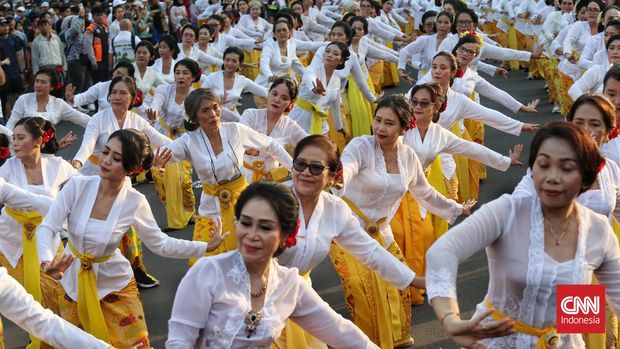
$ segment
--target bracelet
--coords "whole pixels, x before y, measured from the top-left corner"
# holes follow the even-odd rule
[[[449,312],[445,314],[440,318],[440,324],[443,329],[443,323],[446,318],[451,315],[458,316],[460,316],[460,313],[453,312]]]

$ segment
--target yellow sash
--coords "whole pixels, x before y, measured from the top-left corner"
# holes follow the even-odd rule
[[[352,211],[364,221],[365,225],[364,230],[372,236],[373,236],[380,231],[380,225],[387,221],[387,217],[383,217],[378,220],[374,222],[367,217],[354,203],[344,196],[340,198],[350,207]]]
[[[99,157],[95,155],[90,155],[92,156],[89,156],[88,160],[92,162],[93,164],[98,165],[99,165],[100,161],[100,158]]]
[[[554,326],[550,326],[543,328],[537,328],[517,320],[511,318],[498,310],[494,310],[491,316],[494,320],[499,321],[505,319],[509,319],[515,323],[515,330],[528,335],[538,337],[538,340],[536,345],[536,349],[551,349],[556,348],[559,340],[556,330]],[[487,310],[493,309],[493,306],[488,298],[485,301]]]
[[[170,127],[161,116],[160,114],[158,117],[158,121],[159,123],[162,127],[168,134],[168,136],[172,139],[174,139],[179,135],[185,132],[186,131],[184,127]]]
[[[42,299],[42,293],[40,281],[40,266],[37,248],[37,243],[35,231],[37,227],[42,221],[42,217],[39,212],[35,211],[25,212],[16,211],[10,207],[6,207],[6,213],[22,225],[23,272],[24,274],[24,286],[28,293],[32,295],[35,300],[40,303]],[[41,341],[32,335],[30,335],[31,342],[27,348],[32,349],[39,349]]]
[[[508,19],[503,18],[501,19],[508,27],[507,35],[508,39],[508,47],[512,49],[518,49],[518,42],[517,35],[515,27],[515,24],[510,22]],[[510,69],[514,71],[519,69],[519,62],[515,60],[511,61],[510,62]]]
[[[298,97],[295,104],[304,110],[312,114],[311,127],[310,134],[322,134],[322,122],[327,119],[328,115],[326,111],[321,110],[320,107],[315,104],[303,99]]]
[[[282,182],[288,177],[289,171],[284,166],[279,166],[269,171],[265,170],[264,161],[260,160],[254,160],[251,164],[244,161],[243,166],[249,170],[253,171],[252,180],[254,182],[262,179],[266,179],[278,182]]]
[[[80,260],[81,267],[78,273],[78,292],[77,298],[78,317],[84,329],[89,333],[105,342],[110,343],[110,336],[103,315],[99,299],[97,286],[95,276],[92,267],[92,263],[103,263],[111,258],[112,254],[96,258],[92,255],[79,253],[69,241],[67,245],[72,252],[74,256]]]

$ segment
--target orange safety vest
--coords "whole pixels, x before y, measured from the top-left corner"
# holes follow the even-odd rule
[[[87,28],[86,30],[92,31],[93,35],[93,48],[95,57],[97,62],[102,62],[103,60],[103,48],[101,38],[94,34],[96,29],[95,23],[91,23]]]

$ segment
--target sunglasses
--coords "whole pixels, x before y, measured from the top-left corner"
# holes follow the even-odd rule
[[[414,100],[411,100],[411,104],[413,107],[417,107],[418,105],[423,109],[425,109],[431,105],[431,102],[427,101],[421,101],[416,99],[412,99]]]
[[[306,168],[308,168],[311,175],[316,176],[322,174],[326,167],[326,166],[319,164],[317,164],[313,163],[309,164],[302,160],[297,159],[293,163],[293,169],[298,172],[300,173],[304,172]]]

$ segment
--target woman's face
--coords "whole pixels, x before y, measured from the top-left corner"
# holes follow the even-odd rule
[[[451,4],[444,4],[443,9],[444,11],[449,13],[453,15],[453,17],[456,13],[454,6]]]
[[[217,33],[219,33],[221,29],[221,24],[219,20],[215,19],[210,19],[208,22],[208,24],[214,27],[214,33],[212,33],[212,36],[216,37],[217,35]]]
[[[584,6],[583,8],[582,6],[577,14],[577,20],[580,21],[585,21],[588,19],[587,12],[587,8]]]
[[[53,89],[53,87],[51,83],[51,78],[46,74],[37,74],[35,77],[34,86],[34,90],[37,96],[45,96],[50,94]]]
[[[449,32],[452,25],[452,23],[448,17],[446,16],[439,16],[436,20],[436,25],[438,34],[439,33],[444,34]]]
[[[324,53],[324,62],[325,66],[330,67],[334,69],[343,62],[343,58],[342,53],[339,47],[333,44],[327,46]]]
[[[451,70],[452,68],[450,62],[447,58],[443,56],[439,56],[434,59],[432,64],[431,73],[433,81],[443,86],[449,83],[452,77],[454,76],[455,72]]]
[[[390,147],[395,144],[399,136],[404,135],[404,129],[401,125],[398,116],[391,107],[383,107],[377,110],[373,119],[372,127],[374,136],[380,145]]]
[[[123,166],[123,160],[122,143],[117,138],[113,138],[108,140],[108,141],[104,148],[100,157],[100,169],[99,174],[102,179],[110,180],[114,181],[121,180],[129,174]]]
[[[607,51],[609,61],[611,64],[615,64],[620,63],[620,40],[615,39],[613,42],[609,43]]]
[[[35,137],[27,131],[26,127],[22,124],[15,127],[13,131],[13,141],[11,145],[15,155],[19,159],[29,158],[41,152],[40,151],[42,141],[42,137]]]
[[[197,112],[197,116],[198,124],[205,130],[210,130],[219,129],[220,123],[221,111],[221,107],[218,101],[204,98],[201,102]]]
[[[353,3],[355,4],[351,5],[351,9],[350,11],[356,15],[354,16],[358,16],[362,15],[361,8],[359,4],[357,3]]]
[[[435,29],[436,23],[436,19],[432,17],[430,17],[425,20],[423,25],[424,33],[429,35],[433,34]],[[448,29],[445,29],[445,33],[446,32],[449,30],[449,26],[448,24]],[[449,21],[445,20],[449,23]]]
[[[615,26],[610,26],[604,29],[604,41],[606,44],[608,40],[613,36],[619,34],[619,33]]]
[[[161,58],[167,58],[171,57],[172,53],[171,49],[166,42],[163,41],[159,43],[158,51]]]
[[[239,1],[237,4],[238,11],[243,14],[247,13],[248,7],[248,3],[244,1]]]
[[[292,105],[294,101],[291,99],[290,92],[286,84],[281,83],[270,89],[267,100],[267,109],[274,112],[278,114],[282,114],[288,107]]]
[[[346,44],[348,40],[345,32],[343,28],[341,27],[333,27],[331,31],[330,36],[332,41],[337,41],[342,42]]]
[[[586,14],[588,22],[593,23],[599,22],[598,21],[598,17],[601,11],[601,10],[600,6],[596,3],[595,2],[591,2],[587,5],[586,10]]]
[[[208,29],[206,28],[202,28],[199,32],[199,36],[198,40],[199,44],[204,45],[209,43],[211,38],[211,35]]]
[[[229,17],[227,16],[223,16],[223,23],[222,21],[223,26],[222,26],[224,30],[228,30],[231,26],[231,21]]]
[[[234,53],[228,53],[224,58],[224,68],[226,72],[233,73],[238,71],[240,66],[240,58],[238,54]]]
[[[382,9],[385,13],[389,13],[392,10],[393,6],[393,2],[391,1],[385,1],[382,5]]]
[[[255,6],[250,7],[249,11],[250,15],[254,18],[258,18],[260,16],[261,12],[261,7],[255,5]]]
[[[133,97],[130,92],[129,88],[125,82],[119,80],[112,88],[109,95],[108,99],[111,106],[113,110],[117,110],[121,111],[124,110],[128,110],[133,100]]]
[[[276,40],[279,42],[285,42],[290,38],[291,34],[291,32],[287,24],[282,22],[278,22],[280,23],[277,23],[275,27],[274,26]]]
[[[373,5],[368,1],[363,1],[360,3],[361,11],[362,15],[367,18],[368,17],[370,17],[375,13]]]
[[[615,79],[612,77],[608,79],[603,92],[608,96],[613,103],[616,109],[616,119],[618,124],[620,117],[620,81]]]
[[[365,35],[364,28],[364,26],[362,22],[356,21],[351,24],[352,29],[354,37],[354,39],[359,39]]]
[[[297,3],[294,5],[293,5],[292,9],[298,14],[302,14],[303,12],[303,6],[301,4]]]
[[[475,26],[473,20],[473,18],[467,13],[460,13],[457,18],[456,21],[456,26],[458,33],[462,33],[466,31],[472,32],[475,31]]]
[[[478,55],[480,48],[478,44],[472,43],[467,43],[460,46],[457,50],[457,58],[459,62],[461,67],[465,67],[469,65]]]
[[[238,220],[236,224],[236,232],[239,250],[246,264],[257,263],[264,263],[270,260],[281,245],[281,230],[277,216],[271,205],[267,200],[258,197],[249,200],[242,209]]]
[[[193,82],[194,78],[190,69],[184,65],[181,64],[177,65],[177,66],[174,71],[174,75],[175,83],[180,86],[184,86],[189,85]]]
[[[435,106],[432,101],[431,94],[427,89],[424,88],[419,90],[413,95],[412,102],[413,112],[414,116],[417,121],[426,122],[432,122],[433,116],[435,112]]]
[[[566,140],[558,138],[549,138],[541,144],[532,169],[532,179],[543,208],[550,209],[559,209],[569,206],[579,193],[582,186],[583,179],[579,168],[579,164],[575,150],[572,147]]]
[[[185,46],[189,46],[193,45],[196,41],[196,36],[193,30],[188,28],[188,29],[185,30],[182,35],[182,41]]]
[[[292,176],[296,192],[301,196],[308,197],[317,197],[328,185],[334,176],[329,170],[328,165],[328,156],[323,149],[312,145],[308,145],[302,150],[294,161]],[[316,175],[312,174],[311,171],[318,172],[322,166],[323,171]],[[299,171],[295,168],[306,167],[303,171]]]
[[[604,17],[602,20],[603,25],[606,25],[609,21],[613,20],[617,20],[620,19],[620,11],[619,11],[616,9],[611,9],[606,12]]]
[[[576,110],[572,122],[585,128],[599,146],[601,145],[603,141],[609,134],[604,121],[603,116],[600,112],[594,105],[587,103],[579,106]]]
[[[145,46],[140,46],[136,51],[136,64],[139,66],[147,66],[152,58],[150,52]]]

